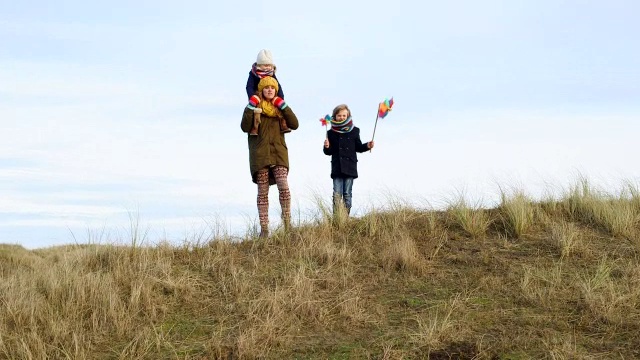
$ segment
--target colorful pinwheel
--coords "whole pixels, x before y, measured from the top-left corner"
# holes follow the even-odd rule
[[[331,116],[327,114],[325,117],[320,119],[321,125],[327,127],[331,121]]]
[[[387,116],[388,114],[392,109],[394,102],[393,97],[390,99],[385,99],[383,102],[379,103],[378,114],[378,118],[383,118]]]
[[[328,131],[328,127],[331,122],[331,116],[327,114],[325,117],[320,119],[321,125],[325,127],[325,130]],[[326,137],[327,139],[327,136]]]
[[[385,118],[392,109],[394,104],[394,101],[392,96],[391,99],[386,99],[382,102],[379,103],[378,110],[373,132],[372,141],[375,136],[375,132],[377,124],[378,119],[381,118]]]

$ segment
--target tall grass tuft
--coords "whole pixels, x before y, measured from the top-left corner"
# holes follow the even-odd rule
[[[603,320],[611,322],[618,323],[627,319],[629,315],[637,305],[637,298],[640,293],[635,286],[629,286],[629,281],[622,281],[618,283],[614,279],[612,275],[615,268],[613,262],[603,257],[592,274],[587,274],[580,276],[580,288],[582,300],[589,312],[599,320]]]
[[[441,349],[443,345],[456,339],[461,333],[457,323],[463,318],[464,313],[463,309],[465,300],[461,299],[461,294],[457,294],[446,301],[432,308],[428,313],[418,315],[416,319],[417,323],[417,331],[410,335],[410,342],[428,352],[434,350]]]
[[[473,207],[467,204],[467,202],[462,196],[454,202],[450,203],[447,209],[447,212],[455,225],[456,225],[466,232],[467,234],[473,238],[480,238],[484,237],[491,223],[491,220],[484,209],[477,205]]]
[[[622,193],[618,195],[611,194],[598,189],[591,185],[587,179],[583,178],[576,184],[575,184],[565,196],[563,203],[566,211],[573,220],[580,221],[586,224],[598,227],[606,231],[615,237],[634,239],[636,234],[640,217],[636,204],[637,190],[633,187],[628,188],[629,194]]]
[[[536,208],[529,197],[525,195],[523,191],[514,191],[512,195],[508,195],[502,188],[500,192],[501,198],[501,202],[499,207],[502,220],[506,230],[509,234],[517,238],[521,237],[529,231],[534,224],[535,218]]]
[[[556,247],[562,259],[566,258],[580,250],[580,234],[574,224],[563,221],[559,223],[553,223],[550,227],[550,234],[552,242]]]
[[[383,265],[386,269],[413,272],[420,274],[425,270],[425,260],[420,253],[413,238],[407,232],[401,232],[394,240],[388,243],[383,255]]]
[[[562,282],[565,271],[562,262],[558,262],[551,267],[540,264],[535,264],[535,266],[525,266],[523,275],[520,281],[521,294],[529,300],[539,303],[546,307],[552,307],[553,302],[555,301],[562,286]]]

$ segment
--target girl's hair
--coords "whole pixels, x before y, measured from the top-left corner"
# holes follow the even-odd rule
[[[347,110],[348,114],[347,117],[349,117],[351,116],[351,112],[349,108],[346,104],[340,104],[334,108],[332,115],[333,120],[340,111],[345,110]]]

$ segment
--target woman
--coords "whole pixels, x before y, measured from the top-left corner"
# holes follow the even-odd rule
[[[259,81],[256,95],[252,96],[243,114],[241,125],[242,131],[248,134],[250,169],[252,180],[258,187],[257,205],[261,230],[260,237],[267,237],[269,233],[268,202],[268,193],[270,185],[276,184],[279,192],[279,197],[282,213],[282,220],[286,230],[290,229],[290,204],[291,200],[287,177],[289,169],[288,150],[285,140],[285,134],[281,132],[279,123],[282,118],[290,129],[296,130],[299,125],[297,117],[284,100],[276,95],[279,88],[277,80],[267,75]],[[251,135],[252,129],[256,132],[257,136]]]

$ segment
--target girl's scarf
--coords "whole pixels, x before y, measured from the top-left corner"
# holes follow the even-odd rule
[[[331,127],[332,131],[340,133],[349,133],[353,128],[353,122],[351,117],[347,117],[344,121],[340,122],[336,120],[333,117],[330,121],[331,123]]]
[[[275,68],[271,70],[262,70],[257,68],[257,64],[255,62],[252,66],[251,72],[256,76],[260,78],[261,79],[265,77],[266,76],[273,76]]]

